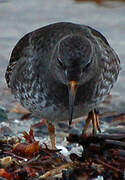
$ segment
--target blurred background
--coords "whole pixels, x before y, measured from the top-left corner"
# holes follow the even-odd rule
[[[19,39],[27,33],[41,27],[51,23],[63,21],[66,22],[71,22],[83,24],[91,26],[99,31],[106,37],[110,44],[112,48],[116,51],[119,56],[121,60],[121,64],[122,68],[119,78],[113,89],[111,93],[113,97],[119,97],[120,99],[119,101],[122,109],[125,111],[125,65],[125,1],[123,0],[119,1],[115,0],[110,1],[106,0],[53,0],[0,0],[0,107],[5,107],[3,108],[8,109],[15,101],[8,90],[4,77],[6,68],[11,54],[12,50]],[[115,106],[117,101],[114,102]],[[119,108],[119,105],[116,106]]]

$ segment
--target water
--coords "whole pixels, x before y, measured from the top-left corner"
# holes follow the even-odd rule
[[[123,110],[125,106],[124,100],[125,94],[125,78],[124,80],[125,74],[125,35],[125,4],[121,2],[122,3],[114,1],[112,5],[110,2],[110,7],[106,6],[98,6],[93,2],[77,3],[72,0],[54,0],[52,1],[48,0],[44,1],[40,0],[10,0],[6,1],[0,0],[0,106],[3,106],[8,109],[11,105],[13,106],[14,99],[10,94],[7,88],[4,76],[7,65],[13,48],[17,42],[22,36],[31,31],[48,24],[56,22],[65,21],[84,24],[91,26],[99,31],[104,34],[104,35],[108,40],[111,45],[115,50],[118,54],[121,60],[122,69],[120,73],[119,78],[117,82],[112,90],[112,95],[120,97],[119,104],[114,102],[113,107],[117,104],[118,108],[120,103]]]

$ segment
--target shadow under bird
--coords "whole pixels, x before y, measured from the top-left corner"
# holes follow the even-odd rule
[[[50,133],[52,148],[55,148],[55,142],[54,127],[52,124],[56,121],[61,121],[69,118],[69,126],[72,122],[72,118],[77,118],[87,113],[89,114],[82,132],[85,133],[91,120],[92,120],[93,129],[93,133],[100,132],[99,122],[96,110],[96,108],[104,99],[109,93],[118,76],[120,68],[120,60],[103,35],[94,29],[88,26],[65,22],[61,22],[59,23],[51,24],[31,32],[27,34],[17,43],[12,52],[9,64],[6,71],[6,80],[9,87],[17,100],[26,108],[35,115],[46,119],[48,123],[48,129]]]

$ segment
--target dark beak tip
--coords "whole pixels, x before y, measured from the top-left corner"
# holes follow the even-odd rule
[[[71,127],[71,125],[70,123],[68,128],[69,128],[70,131]]]
[[[72,119],[70,119],[69,122],[69,127],[71,127],[72,121]]]

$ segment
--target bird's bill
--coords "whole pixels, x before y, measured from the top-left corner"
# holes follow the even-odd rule
[[[72,121],[73,114],[74,104],[76,94],[77,88],[77,81],[70,81],[69,84],[68,88],[69,94],[69,127],[71,125]]]

